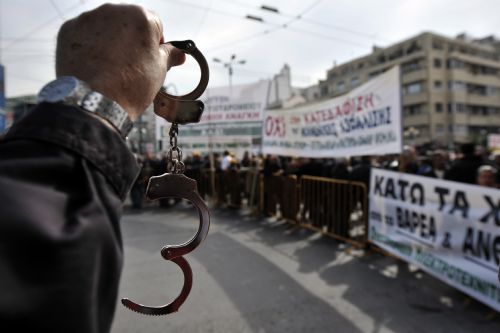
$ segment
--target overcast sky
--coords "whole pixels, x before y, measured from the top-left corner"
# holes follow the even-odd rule
[[[209,61],[211,68],[210,86],[226,85],[228,81],[227,71],[220,65],[211,60],[216,57],[226,61],[234,53],[238,59],[246,60],[246,64],[235,66],[233,83],[244,83],[272,77],[287,62],[291,67],[294,86],[308,86],[325,77],[326,70],[332,67],[334,62],[339,64],[371,52],[372,45],[387,46],[425,31],[433,31],[450,37],[462,32],[478,37],[494,34],[500,35],[500,1],[494,0],[334,0],[146,0],[129,2],[142,5],[156,12],[163,21],[166,40],[193,39]],[[37,93],[42,85],[54,78],[54,50],[56,33],[63,21],[106,2],[95,0],[0,0],[0,20],[1,62],[6,68],[6,97]],[[171,71],[167,77],[167,83],[175,83],[179,93],[187,92],[196,85],[199,74],[195,63],[190,60],[186,65]],[[263,4],[277,8],[280,14],[262,11],[258,8]],[[264,23],[245,19],[246,14],[262,17]],[[303,12],[301,19],[295,17]]]

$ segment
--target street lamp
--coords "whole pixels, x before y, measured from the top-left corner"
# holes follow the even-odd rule
[[[236,55],[232,54],[229,61],[225,62],[218,58],[213,57],[213,61],[217,63],[221,63],[224,67],[228,69],[229,85],[230,91],[230,95],[232,95],[232,84],[233,66],[236,65],[244,65],[246,62],[246,60],[236,60]]]

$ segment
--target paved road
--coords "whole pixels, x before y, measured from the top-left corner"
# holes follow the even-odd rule
[[[468,300],[464,295],[424,273],[395,260],[375,254],[364,255],[355,251],[349,253],[339,244],[332,240],[278,221],[258,220],[235,211],[212,210],[212,228],[206,242],[188,257],[194,272],[194,284],[190,297],[178,313],[162,317],[149,317],[137,314],[118,305],[113,333],[132,332],[150,333],[163,332],[232,332],[454,332],[500,332],[500,318],[489,319],[490,309],[476,302]],[[181,288],[182,275],[178,267],[161,259],[159,252],[164,243],[179,243],[190,238],[197,227],[197,217],[193,208],[184,205],[179,209],[150,209],[140,213],[126,213],[122,221],[125,249],[125,265],[121,283],[120,297],[126,296],[143,303],[160,305],[174,298]]]

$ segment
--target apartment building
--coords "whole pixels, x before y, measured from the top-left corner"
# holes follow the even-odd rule
[[[309,101],[340,95],[385,71],[395,65],[399,65],[401,69],[402,108],[405,139],[407,143],[419,144],[432,142],[442,146],[448,146],[454,143],[471,140],[483,144],[488,133],[500,133],[500,41],[492,37],[480,39],[472,39],[463,34],[451,39],[434,33],[426,32],[417,36],[385,48],[374,47],[371,54],[334,67],[327,71],[327,78],[316,85],[305,89],[302,95]]]

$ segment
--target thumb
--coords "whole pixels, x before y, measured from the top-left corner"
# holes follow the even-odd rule
[[[184,52],[181,50],[168,43],[160,45],[162,49],[165,53],[167,58],[167,71],[172,67],[182,65],[185,61],[186,57]]]

